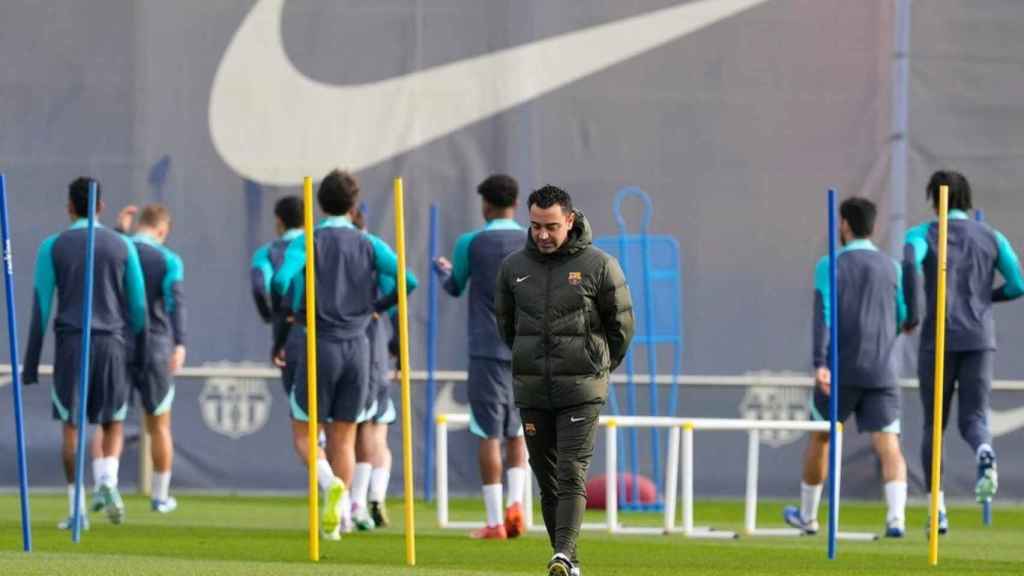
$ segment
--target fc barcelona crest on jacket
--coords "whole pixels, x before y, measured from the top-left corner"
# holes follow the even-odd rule
[[[582,272],[568,272],[568,281],[570,285],[579,285],[582,280]]]

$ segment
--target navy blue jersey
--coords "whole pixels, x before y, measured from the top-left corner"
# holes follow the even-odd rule
[[[829,262],[826,256],[818,262],[815,273],[815,287],[813,344],[813,361],[816,368],[829,366],[830,354],[830,329],[833,313],[839,321],[839,383],[841,387],[876,388],[897,386],[899,353],[896,346],[900,328],[906,318],[900,268],[897,262],[877,250],[871,241],[862,239],[849,242],[837,255],[837,309],[834,313],[830,307]]]
[[[287,310],[280,305],[280,299],[275,296],[271,287],[273,277],[283,263],[287,248],[294,239],[302,235],[302,230],[293,228],[288,230],[280,237],[261,246],[254,254],[251,261],[250,274],[252,294],[259,314],[264,321],[272,324],[272,355],[284,348],[290,328]]]
[[[24,368],[27,383],[36,381],[39,361],[45,333],[49,321],[54,293],[57,297],[57,311],[54,320],[54,330],[58,333],[74,334],[82,332],[87,234],[87,220],[79,219],[68,229],[45,239],[38,251],[35,272],[33,310]],[[147,309],[145,284],[137,250],[129,239],[96,223],[95,235],[94,277],[91,332],[113,336],[120,341],[127,330],[136,335],[144,335],[147,325]]]
[[[143,274],[149,315],[148,336],[151,343],[164,343],[171,342],[175,345],[185,345],[186,324],[185,305],[183,290],[184,273],[182,260],[178,255],[146,234],[136,234],[132,239],[137,250]]]
[[[469,284],[469,311],[468,320],[469,356],[511,361],[511,352],[498,333],[495,315],[495,289],[498,272],[505,257],[519,250],[525,242],[525,230],[512,219],[494,219],[482,228],[462,235],[457,241],[454,249],[451,274],[443,279],[443,287],[451,296],[459,297]]]
[[[281,316],[275,313],[274,299],[271,284],[274,275],[284,262],[284,256],[288,246],[294,239],[302,235],[302,229],[289,229],[280,237],[261,246],[252,256],[250,270],[251,290],[258,312],[264,321],[270,323]]]
[[[1005,236],[987,224],[972,220],[963,211],[953,210],[948,214],[946,350],[954,351],[996,350],[996,342],[992,303],[1015,299],[1024,294],[1024,283],[1018,258]],[[938,252],[938,227],[936,222],[928,222],[909,230],[906,235],[903,267],[910,323],[915,324],[924,316],[921,339],[921,350],[934,350]],[[1002,286],[993,287],[997,270],[1006,282]],[[923,275],[923,283],[918,280]]]
[[[394,251],[380,238],[357,229],[346,216],[326,218],[314,230],[316,262],[317,333],[328,337],[349,338],[365,335],[373,313],[385,311],[395,289],[384,298],[378,300],[378,290],[386,286],[394,286],[398,261]],[[305,324],[304,272],[307,258],[304,233],[296,237],[287,248],[282,266],[274,275],[271,288],[278,297],[290,295],[285,304],[293,313],[297,322]],[[411,292],[417,285],[417,279],[411,271],[407,271],[407,291]]]

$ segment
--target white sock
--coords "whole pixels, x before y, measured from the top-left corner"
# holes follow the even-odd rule
[[[487,523],[487,527],[492,527],[497,526],[503,523],[502,508],[502,484],[483,485],[483,497],[486,509]]]
[[[317,460],[317,469],[318,483],[321,489],[326,492],[332,484],[335,478],[334,472],[329,463],[324,457]]]
[[[990,444],[986,443],[982,443],[978,448],[976,452],[976,458],[980,458],[981,454],[984,452],[989,452],[994,454],[994,451]]]
[[[105,458],[93,458],[91,465],[93,477],[94,487],[98,488],[102,482],[103,473],[105,466]]]
[[[352,498],[357,508],[362,510],[366,508],[367,495],[372,471],[372,464],[365,462],[361,462],[356,464],[353,476],[352,485]]]
[[[352,507],[351,492],[348,490],[346,490],[341,500],[342,514],[342,519],[347,522],[350,522],[352,517]]]
[[[390,478],[390,468],[375,468],[372,470],[369,494],[369,500],[373,502],[384,503]]]
[[[946,506],[944,496],[944,491],[939,491],[939,510],[942,512],[946,512]],[[929,506],[931,501],[931,493],[929,493],[928,498]]]
[[[69,517],[74,515],[74,505],[75,485],[70,483],[67,487],[68,491],[68,503]],[[80,497],[81,513],[84,517],[88,512],[85,506],[85,494],[84,487]]]
[[[801,482],[801,505],[800,509],[801,519],[805,522],[811,522],[817,520],[818,510],[820,504],[823,488],[823,484],[811,485]]]
[[[885,497],[888,509],[886,519],[887,524],[897,526],[901,528],[905,526],[905,510],[907,498],[907,482],[893,481],[888,482],[884,485]]]
[[[514,504],[522,504],[524,498],[527,480],[527,471],[525,467],[512,467],[507,472],[507,481],[508,487],[507,502],[507,506]]]
[[[164,473],[156,472],[152,473],[151,496],[152,500],[165,501],[169,498],[169,488],[171,477],[171,472],[169,471]]]
[[[118,486],[119,464],[119,459],[116,457],[107,457],[109,458],[104,458],[103,471],[101,478],[101,484],[105,485],[111,488],[115,488]]]

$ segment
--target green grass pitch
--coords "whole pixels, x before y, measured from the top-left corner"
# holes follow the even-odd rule
[[[469,540],[463,532],[437,530],[433,506],[417,504],[417,568],[404,567],[404,540],[400,527],[346,537],[340,542],[321,542],[322,560],[317,566],[307,561],[305,500],[300,497],[226,497],[179,495],[180,509],[167,517],[149,512],[147,500],[127,497],[128,516],[125,525],[111,526],[102,515],[92,515],[92,529],[84,534],[82,544],[72,545],[69,533],[54,528],[66,510],[66,496],[40,493],[32,498],[34,553],[22,553],[17,494],[0,494],[0,574],[153,575],[219,574],[230,575],[369,574],[385,576],[415,574],[435,576],[481,574],[542,575],[550,552],[545,537],[537,532],[517,541],[481,542]],[[951,508],[951,533],[941,540],[939,568],[928,567],[924,507],[909,508],[908,535],[903,541],[840,542],[838,560],[827,561],[825,537],[739,539],[735,541],[691,541],[680,536],[664,537],[613,536],[586,532],[579,543],[584,574],[591,576],[628,574],[645,576],[707,574],[723,575],[894,574],[1023,574],[1024,566],[1024,509],[1007,506],[995,508],[995,527],[983,528],[977,506]],[[697,523],[738,530],[742,520],[741,502],[703,502],[695,508]],[[881,504],[851,503],[843,507],[843,530],[879,530],[884,514]],[[452,520],[480,518],[483,512],[478,500],[454,500],[451,511]],[[763,502],[759,517],[762,528],[779,524],[781,502]],[[626,523],[657,525],[657,514],[624,514]],[[390,514],[400,523],[402,511],[399,499],[390,501]]]

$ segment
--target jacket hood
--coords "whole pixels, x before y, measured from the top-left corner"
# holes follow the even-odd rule
[[[577,254],[592,245],[592,231],[589,222],[581,210],[574,208],[574,224],[562,246],[552,254],[545,254],[540,251],[534,242],[532,233],[527,234],[526,252],[537,259],[562,258]]]

